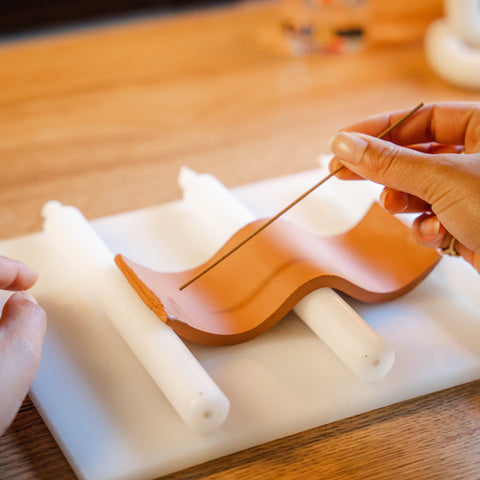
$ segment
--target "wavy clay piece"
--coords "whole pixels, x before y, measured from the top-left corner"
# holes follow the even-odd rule
[[[330,287],[339,290],[361,301],[374,303],[391,300],[408,292],[430,273],[441,257],[435,250],[421,246],[413,240],[410,229],[401,221],[385,212],[378,204],[374,204],[360,222],[348,232],[335,236],[317,237],[283,220],[278,220],[187,288],[180,291],[180,286],[258,228],[265,220],[255,221],[240,230],[206,263],[194,269],[177,273],[161,273],[137,264],[121,255],[115,256],[116,263],[127,279],[149,308],[181,337],[198,344],[217,346],[241,343],[263,333],[274,325],[283,317],[305,296],[317,288]]]

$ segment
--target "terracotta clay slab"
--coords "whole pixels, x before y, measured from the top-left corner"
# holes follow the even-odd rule
[[[435,250],[420,246],[413,239],[409,228],[403,222],[388,214],[377,203],[373,205],[359,224],[346,233],[328,237],[317,237],[283,220],[278,220],[190,286],[180,292],[179,287],[259,227],[266,220],[259,220],[248,225],[235,234],[208,262],[194,269],[177,273],[161,273],[140,265],[121,255],[116,256],[116,263],[135,290],[160,319],[173,328],[177,334],[192,342],[207,345],[231,345],[251,339],[269,329],[288,313],[304,296],[316,289],[324,287],[334,288],[364,302],[384,302],[398,297],[415,287],[436,265],[441,257]]]

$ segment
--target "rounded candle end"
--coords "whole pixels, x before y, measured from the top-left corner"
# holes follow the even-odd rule
[[[195,179],[198,175],[194,170],[189,167],[183,165],[180,169],[178,179],[178,183],[182,190],[185,190],[190,182]]]
[[[191,404],[190,414],[188,419],[184,419],[189,427],[199,433],[206,434],[216,429],[222,425],[227,417],[229,412],[230,406],[229,402],[226,396],[221,393],[206,394],[199,392]]]
[[[42,208],[42,209],[41,213],[43,218],[46,218],[54,212],[60,209],[63,205],[58,201],[54,200],[49,200],[51,201],[46,202]]]
[[[385,376],[390,370],[394,364],[395,356],[394,349],[387,344],[384,344],[383,348],[373,354],[364,354],[364,361],[359,364],[357,369],[352,368],[357,377],[362,381],[367,382],[373,382],[378,380]]]

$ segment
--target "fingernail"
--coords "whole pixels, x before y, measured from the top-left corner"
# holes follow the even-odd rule
[[[409,199],[408,195],[402,192],[397,194],[397,200],[396,198],[397,204],[397,213],[401,213],[406,211],[409,205]],[[438,223],[440,226],[439,222]]]
[[[409,204],[408,195],[402,192],[398,192],[398,191],[394,193],[387,188],[381,192],[380,199],[380,203],[387,212],[396,213],[394,214],[406,212]]]
[[[23,297],[29,301],[34,303],[38,305],[38,303],[34,297],[29,293],[25,291],[20,291],[22,292],[19,292]]]
[[[384,189],[381,193],[380,195],[379,202],[384,209],[388,211],[387,206],[386,208],[385,200],[388,194],[388,190],[386,190]]]
[[[435,215],[424,220],[420,223],[419,228],[421,234],[427,236],[438,235],[440,231],[440,223],[437,217]]]
[[[333,153],[347,163],[358,164],[361,160],[368,144],[363,138],[349,132],[338,132],[333,138],[330,143],[330,146]]]

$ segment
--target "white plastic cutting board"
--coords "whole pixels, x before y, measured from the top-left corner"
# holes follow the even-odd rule
[[[175,471],[262,443],[376,408],[479,378],[480,373],[480,277],[460,259],[446,258],[420,286],[399,300],[380,305],[366,305],[347,299],[353,306],[395,349],[396,361],[390,373],[377,383],[360,383],[293,314],[289,315],[269,332],[244,344],[228,347],[204,347],[188,344],[192,351],[231,401],[231,411],[227,420],[218,430],[206,435],[196,434],[185,426],[95,303],[69,275],[40,233],[0,242],[0,253],[29,263],[40,272],[40,279],[33,292],[49,314],[49,323],[40,370],[32,386],[31,397],[79,477],[91,480],[118,479],[148,479]],[[220,245],[205,245],[201,225],[179,201],[151,208],[121,214],[93,221],[95,228],[114,252],[121,252],[138,262],[166,271],[188,268],[208,258]],[[379,189],[368,182],[341,182],[333,179],[287,214],[288,218],[317,233],[336,233],[351,227],[362,215]],[[317,181],[326,171],[314,170],[242,187],[234,191],[249,208],[261,216],[272,215]],[[1,293],[0,302],[8,297]]]

